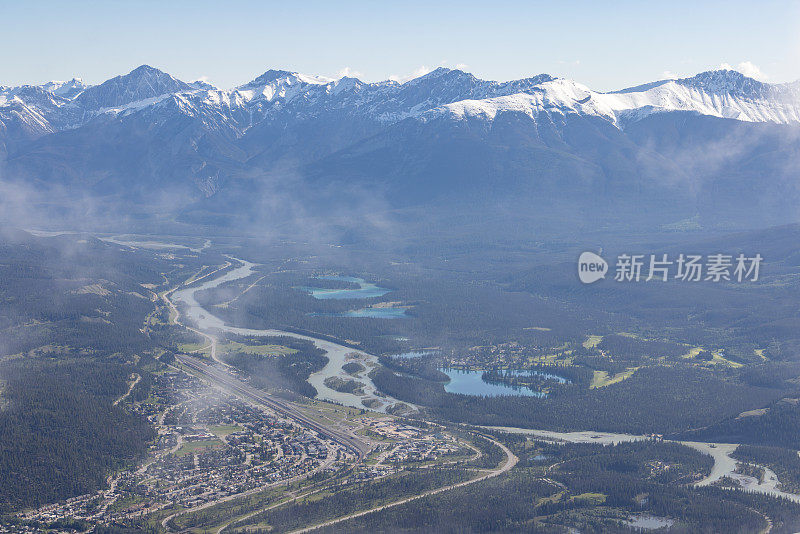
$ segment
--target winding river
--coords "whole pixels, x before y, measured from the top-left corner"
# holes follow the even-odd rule
[[[378,365],[377,357],[364,352],[329,341],[291,332],[274,329],[253,329],[230,326],[198,303],[195,296],[198,291],[215,288],[226,283],[249,277],[255,273],[254,268],[257,264],[236,258],[230,257],[233,262],[240,265],[219,276],[195,286],[176,290],[172,296],[173,301],[180,305],[182,313],[201,330],[207,332],[215,330],[246,336],[268,337],[285,336],[309,341],[324,352],[329,361],[321,370],[310,375],[308,381],[317,391],[317,398],[338,403],[355,408],[363,408],[386,413],[387,409],[405,406],[414,409],[407,403],[403,403],[378,391],[372,381],[367,375],[370,369]],[[353,380],[359,383],[361,391],[357,393],[347,393],[334,390],[325,384],[326,378],[337,377],[343,380]],[[353,376],[344,371],[341,367],[349,361],[357,361],[368,369],[357,376]]]
[[[256,264],[235,258],[228,258],[240,265],[197,286],[180,289],[173,292],[172,300],[181,305],[181,311],[202,330],[206,332],[216,330],[240,335],[263,337],[286,336],[311,342],[325,353],[329,361],[321,370],[310,375],[308,381],[318,391],[317,398],[356,408],[365,408],[386,413],[388,408],[405,405],[413,410],[417,407],[380,393],[367,375],[369,369],[379,364],[375,356],[333,342],[291,332],[274,329],[253,329],[230,326],[198,303],[194,295],[199,291],[215,288],[225,283],[249,277],[254,274]],[[764,466],[765,474],[763,482],[745,475],[735,473],[737,460],[731,456],[739,444],[733,444],[675,441],[712,457],[715,462],[708,476],[696,483],[697,486],[710,485],[726,476],[736,480],[745,491],[760,493],[784,498],[800,504],[800,495],[785,492],[778,489],[780,483],[775,473]],[[649,436],[589,431],[561,432],[509,427],[484,427],[490,429],[529,435],[552,442],[612,444],[645,440]],[[359,381],[362,390],[359,394],[345,393],[331,389],[323,383],[329,376]],[[341,369],[343,365],[355,358],[367,367],[367,371],[351,376]],[[142,246],[141,242],[120,243],[114,240],[116,244],[131,246]],[[209,246],[207,241],[203,248]]]
[[[765,474],[763,482],[759,482],[756,478],[734,472],[738,461],[730,455],[740,446],[736,444],[713,443],[682,441],[673,441],[713,457],[714,462],[711,473],[694,485],[699,486],[706,486],[714,483],[726,476],[736,480],[744,491],[761,493],[777,497],[783,497],[794,502],[800,503],[800,495],[782,491],[778,489],[779,481],[774,472],[764,466]],[[644,435],[635,435],[616,433],[585,431],[573,432],[561,432],[519,428],[515,427],[484,427],[491,429],[512,433],[531,435],[542,440],[554,442],[577,443],[594,443],[607,445],[651,439]]]

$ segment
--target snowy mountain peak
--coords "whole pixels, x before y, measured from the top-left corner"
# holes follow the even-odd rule
[[[362,87],[365,84],[358,79],[353,77],[349,77],[345,76],[335,81],[330,84],[330,91],[336,93],[347,90],[351,90]]]
[[[124,75],[115,77],[99,85],[88,88],[75,98],[76,102],[89,110],[96,110],[120,107],[135,102],[154,98],[163,95],[192,89],[192,86],[174,78],[169,74],[148,65],[143,65]]]
[[[192,88],[205,91],[212,91],[217,90],[217,87],[203,80],[196,80],[188,83]]]
[[[27,85],[16,87],[0,90],[0,106],[14,106],[18,111],[23,109],[40,116],[39,120],[47,120],[45,117],[55,116],[56,122],[61,122],[57,116],[61,107],[70,103],[69,99],[57,95],[47,90],[43,86]]]
[[[241,87],[257,86],[274,83],[280,79],[293,77],[293,73],[289,71],[270,69]]]
[[[156,68],[146,64],[142,64],[134,69],[126,75],[130,77],[153,76],[161,76],[166,74],[166,73]]]
[[[513,81],[507,83],[513,84],[516,83],[523,83],[532,85],[536,85],[556,80],[557,78],[550,75],[546,73],[542,73],[531,77]]]
[[[81,78],[74,78],[68,81],[51,81],[40,86],[45,90],[63,98],[72,99],[89,87],[88,85],[83,82]]]
[[[713,70],[700,73],[692,77],[676,80],[676,83],[700,89],[706,92],[716,94],[726,94],[746,98],[756,98],[764,96],[765,92],[769,90],[770,85],[746,76],[738,71],[732,70]]]
[[[284,70],[275,70],[271,69],[248,83],[239,87],[235,90],[245,102],[265,102],[270,103],[276,100],[283,100],[288,101],[301,94],[316,87],[322,87],[336,82],[332,79],[319,76],[308,75]]]
[[[599,116],[616,123],[615,109],[609,102],[605,101],[600,94],[592,92],[588,87],[568,79],[554,78],[544,75],[543,82],[529,84],[522,80],[497,85],[495,89],[499,96],[488,98],[463,100],[444,105],[425,114],[425,118],[431,118],[443,115],[452,115],[458,118],[477,118],[492,120],[500,113],[509,112],[525,114],[533,118],[542,113],[551,114],[579,114]],[[539,79],[532,79],[535,83]]]
[[[478,79],[472,74],[456,69],[451,69],[444,67],[439,67],[423,75],[412,79],[406,82],[407,85],[414,85],[426,83],[436,83],[445,80],[459,80],[471,82],[478,81]]]
[[[783,123],[800,122],[800,87],[796,84],[771,84],[759,81],[732,70],[705,71],[693,77],[674,80],[666,80],[629,89],[619,93],[617,99],[610,98],[614,105],[625,109],[630,117],[631,111],[638,116],[652,112],[675,111],[691,111],[704,115],[750,122],[766,122]]]
[[[439,67],[417,78],[418,79],[433,79],[452,74],[458,75],[461,74],[468,74],[463,71],[456,69],[452,69],[444,67]]]
[[[759,82],[734,71],[710,71],[693,77],[679,80],[664,80],[611,93],[599,93],[571,80],[546,78],[540,83],[527,83],[523,80],[494,85],[495,95],[453,102],[435,110],[426,116],[449,115],[457,119],[475,118],[492,121],[499,113],[508,112],[524,113],[534,119],[541,114],[577,115],[600,117],[621,128],[657,113],[678,112],[690,112],[708,116],[749,122],[800,123],[800,84],[770,84]]]
[[[308,75],[291,71],[270,69],[242,87],[252,87],[275,84],[277,82],[281,82],[290,85],[300,83],[315,85],[324,85],[333,81],[333,79],[320,76]]]

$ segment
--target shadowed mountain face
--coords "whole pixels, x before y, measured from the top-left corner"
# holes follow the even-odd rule
[[[681,80],[665,80],[612,93],[597,93],[575,82],[545,75],[504,83],[480,80],[462,71],[442,69],[403,84],[388,82],[368,84],[353,78],[334,80],[272,70],[237,88],[223,91],[201,83],[185,83],[151,67],[145,66],[91,88],[78,81],[0,89],[0,183],[13,201],[44,209],[67,220],[97,221],[96,216],[113,211],[117,219],[128,217],[227,226],[298,218],[404,211],[445,217],[466,211],[494,212],[501,220],[532,217],[555,220],[659,226],[689,220],[708,227],[755,226],[796,220],[800,108],[798,84],[765,84],[731,71],[716,71]],[[16,217],[20,210],[6,209],[7,217]]]

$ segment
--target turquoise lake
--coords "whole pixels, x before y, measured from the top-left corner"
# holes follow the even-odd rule
[[[380,287],[373,283],[367,282],[363,278],[344,276],[323,275],[318,277],[318,279],[348,282],[359,285],[359,289],[342,289],[320,288],[303,286],[298,288],[309,293],[313,297],[320,300],[335,299],[365,299],[383,296],[392,290]]]
[[[545,397],[546,393],[519,386],[514,386],[501,383],[491,383],[483,380],[483,371],[474,371],[442,368],[439,370],[443,372],[451,379],[445,385],[445,392],[478,396],[488,396],[517,395],[524,396]],[[562,383],[568,383],[567,379],[559,376],[532,370],[506,370],[503,374],[514,376],[539,376]]]
[[[376,308],[365,308],[337,313],[312,313],[311,316],[323,316],[346,317],[374,318],[383,319],[395,319],[407,317],[405,308],[386,307],[382,308]],[[346,297],[338,297],[342,298]]]

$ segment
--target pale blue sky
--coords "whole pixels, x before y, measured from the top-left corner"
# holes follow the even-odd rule
[[[239,85],[272,67],[335,77],[345,69],[368,81],[407,76],[416,71],[437,66],[460,67],[486,79],[507,80],[543,73],[572,78],[599,90],[610,90],[676,75],[689,75],[725,64],[751,63],[770,81],[792,81],[800,78],[800,1],[653,1],[579,2],[463,1],[346,2],[298,2],[109,1],[0,1],[0,86],[78,77],[95,84],[146,62],[187,81],[203,77],[223,88]]]

